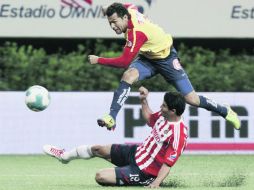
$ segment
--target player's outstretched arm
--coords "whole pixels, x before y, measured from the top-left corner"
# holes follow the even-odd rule
[[[148,104],[147,97],[149,93],[147,89],[145,87],[141,86],[139,89],[140,95],[141,104],[142,108],[142,114],[145,120],[148,122],[150,121],[150,117],[152,113],[152,111],[149,106]]]
[[[146,187],[149,188],[159,188],[160,185],[163,181],[168,175],[170,171],[170,169],[171,167],[166,164],[163,164],[159,172],[157,177],[156,178],[151,184]]]

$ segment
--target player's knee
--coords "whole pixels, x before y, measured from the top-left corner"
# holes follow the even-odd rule
[[[91,147],[92,154],[95,156],[100,157],[106,159],[110,159],[110,155],[111,145],[104,146],[100,145],[95,145]]]
[[[131,84],[132,84],[138,80],[139,74],[138,70],[134,68],[132,68],[128,69],[128,70],[124,72],[122,79],[123,80],[128,83]]]
[[[95,145],[91,147],[91,150],[94,155],[99,155],[97,154],[102,155],[103,150],[103,146],[99,145]]]
[[[105,172],[102,171],[104,170],[101,170],[97,172],[95,178],[96,182],[101,185],[108,185],[107,177],[105,173]]]
[[[189,104],[193,106],[199,106],[200,105],[200,101],[199,97],[195,92],[191,92],[191,93],[185,96],[185,101]]]

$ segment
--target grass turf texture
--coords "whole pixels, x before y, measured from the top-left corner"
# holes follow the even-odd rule
[[[114,189],[122,189],[126,188],[131,189],[143,189],[143,187],[102,187],[95,182],[94,177],[97,170],[109,167],[113,167],[113,165],[101,159],[97,158],[89,160],[75,160],[66,165],[62,164],[55,159],[47,156],[37,155],[18,156],[12,155],[2,155],[0,158],[0,190],[67,190],[71,189],[80,190],[89,189],[93,190],[98,189],[105,189],[109,190]],[[233,190],[237,189],[246,190],[254,190],[254,155],[215,155],[205,156],[183,155],[177,163],[172,169],[170,174],[166,179],[162,187],[166,189],[181,189],[206,190],[210,189],[217,190]]]

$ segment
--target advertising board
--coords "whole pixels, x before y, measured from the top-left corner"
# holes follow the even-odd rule
[[[141,143],[149,134],[151,129],[146,124],[142,117],[138,93],[132,93],[117,117],[117,128],[113,132],[97,126],[97,118],[108,112],[113,94],[112,92],[51,92],[51,104],[47,109],[41,112],[34,112],[28,109],[24,102],[25,92],[0,92],[0,154],[41,154],[43,144],[52,144],[69,149],[84,144],[138,143]],[[240,131],[234,130],[223,118],[205,110],[187,106],[184,115],[184,120],[189,129],[188,145],[185,153],[194,154],[204,153],[213,154],[225,154],[229,153],[240,154],[254,154],[254,100],[254,93],[201,93],[219,102],[227,102],[233,109],[237,111],[241,120],[242,126]],[[155,92],[151,92],[148,99],[151,107],[153,111],[159,111],[162,101],[164,93]]]

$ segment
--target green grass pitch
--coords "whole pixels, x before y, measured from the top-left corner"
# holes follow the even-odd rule
[[[95,182],[94,177],[97,170],[109,167],[113,167],[113,165],[99,158],[88,160],[75,160],[66,165],[62,164],[53,158],[42,155],[28,155],[24,156],[16,155],[0,155],[0,190],[65,190],[108,189],[106,190],[127,188],[130,189],[143,189],[143,187],[104,187],[100,186]],[[254,155],[212,155],[208,156],[192,155],[183,155],[172,169],[170,174],[165,181],[162,187],[163,189],[204,190],[212,189],[215,190],[254,190]]]

